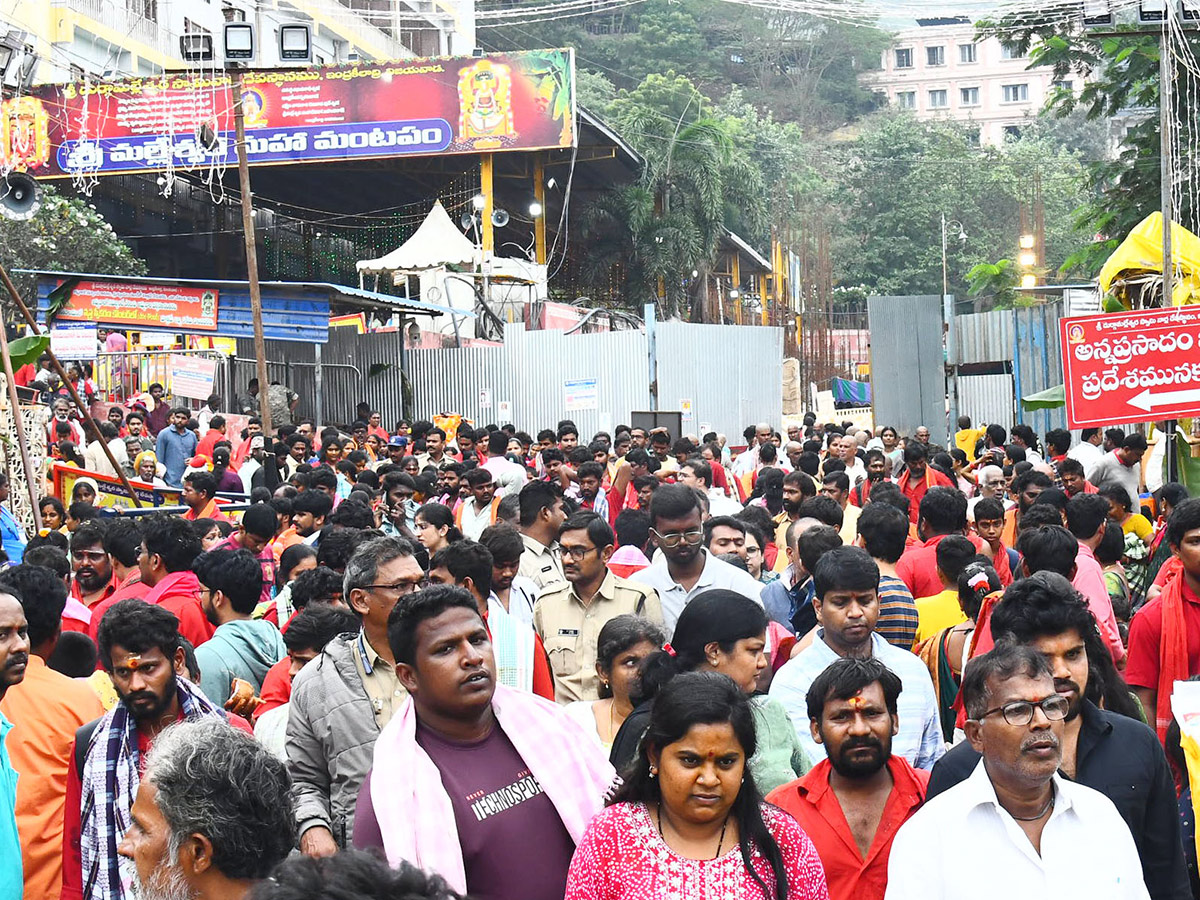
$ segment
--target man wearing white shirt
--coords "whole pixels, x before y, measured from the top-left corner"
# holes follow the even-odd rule
[[[755,470],[759,466],[758,447],[771,441],[772,429],[768,423],[760,423],[755,426],[755,433],[753,441],[732,463],[732,471],[735,476],[740,477]]]
[[[852,488],[861,481],[866,480],[867,476],[866,468],[857,455],[858,443],[853,437],[844,436],[834,438],[830,446],[830,456],[839,459],[845,464],[845,471],[849,481],[849,487]]]
[[[970,778],[928,801],[897,833],[889,859],[886,900],[1006,900],[1017,897],[1065,897],[1148,900],[1139,857],[1129,829],[1107,796],[1058,776],[1068,699],[1056,693],[1053,674],[1044,657],[1029,646],[1004,642],[967,664],[961,687],[967,715],[965,735],[982,758]]]
[[[501,430],[490,434],[486,443],[486,458],[481,467],[490,471],[496,486],[495,495],[502,498],[507,495],[518,493],[529,477],[524,467],[512,462],[505,457],[509,436]]]
[[[732,516],[742,511],[743,505],[725,495],[724,491],[712,486],[712,467],[702,458],[689,458],[680,467],[677,477],[677,483],[703,491],[709,500],[709,512],[711,517]]]
[[[875,632],[879,614],[878,588],[880,575],[878,566],[864,548],[842,546],[824,552],[815,566],[813,603],[819,626],[811,644],[784,664],[773,677],[769,694],[786,708],[802,747],[810,759],[819,759],[824,751],[812,737],[807,709],[807,693],[816,677],[840,657],[877,658],[900,678],[903,686],[898,702],[899,728],[893,742],[893,753],[906,758],[914,767],[929,770],[945,752],[936,697],[928,668],[915,654],[892,645]]]
[[[1097,428],[1082,429],[1080,442],[1071,447],[1068,451],[1067,456],[1080,462],[1084,466],[1085,474],[1090,473],[1092,467],[1105,455],[1101,445],[1103,441],[1103,435],[1101,429]]]
[[[265,440],[262,434],[250,437],[250,453],[237,471],[242,481],[244,492],[248,494],[252,492],[254,476],[263,468],[263,461],[265,453],[264,448]]]
[[[637,581],[656,590],[661,602],[665,632],[671,634],[680,614],[692,597],[704,590],[715,588],[727,588],[738,592],[761,604],[762,585],[743,570],[715,558],[703,548],[704,535],[699,498],[693,489],[681,484],[661,486],[654,492],[650,507],[651,537],[656,546],[661,549],[663,559],[638,572]]]

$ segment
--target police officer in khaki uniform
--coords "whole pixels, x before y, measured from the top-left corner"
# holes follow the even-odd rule
[[[543,588],[534,607],[533,624],[550,658],[555,684],[555,696],[559,703],[599,699],[599,683],[596,668],[597,643],[600,631],[609,620],[623,614],[640,615],[660,626],[663,621],[659,598],[652,588],[617,576],[608,570],[607,563],[614,550],[615,536],[604,518],[591,511],[581,511],[568,518],[561,527],[558,540],[566,583]]]

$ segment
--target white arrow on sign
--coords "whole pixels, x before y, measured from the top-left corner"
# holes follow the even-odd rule
[[[1200,401],[1200,389],[1161,392],[1152,394],[1148,388],[1128,400],[1129,405],[1147,412],[1155,408]]]

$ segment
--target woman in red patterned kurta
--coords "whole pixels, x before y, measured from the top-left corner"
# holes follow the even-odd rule
[[[728,676],[712,672],[681,674],[664,686],[655,701],[652,717],[635,764],[613,803],[593,820],[573,856],[564,900],[760,900],[828,900],[825,875],[813,844],[792,817],[762,801],[746,762],[755,750],[754,718],[747,697]]]

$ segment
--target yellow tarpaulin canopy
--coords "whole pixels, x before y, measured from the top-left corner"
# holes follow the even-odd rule
[[[1127,301],[1127,285],[1123,282],[1132,282],[1140,276],[1152,273],[1162,274],[1162,213],[1153,212],[1137,225],[1109,258],[1101,270],[1099,280],[1101,291],[1105,293],[1112,291],[1121,301]],[[1171,302],[1173,306],[1200,304],[1200,238],[1176,222],[1171,224],[1171,254],[1177,268],[1178,276],[1173,286]]]

